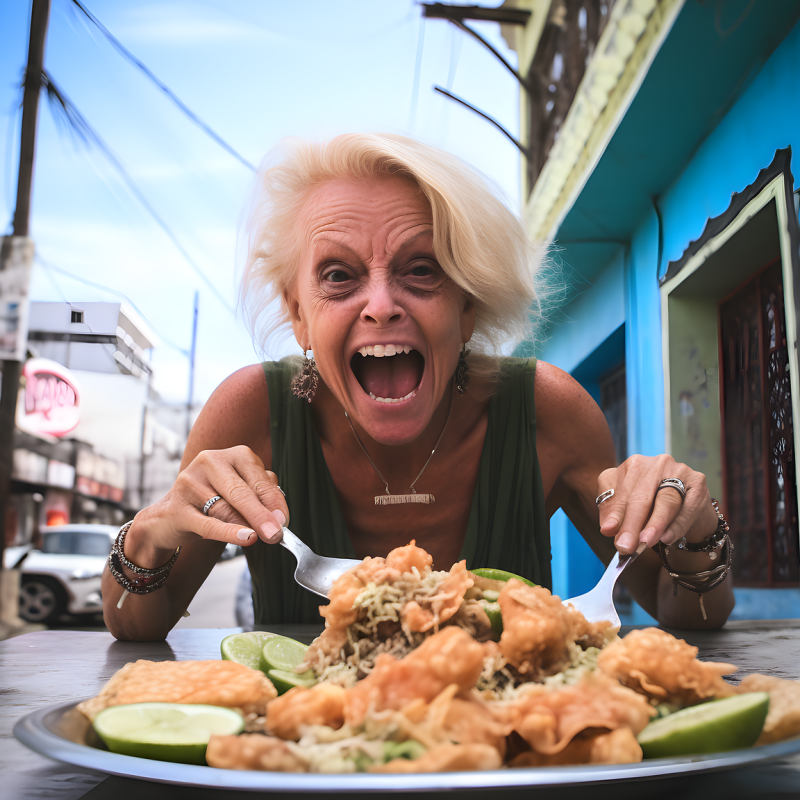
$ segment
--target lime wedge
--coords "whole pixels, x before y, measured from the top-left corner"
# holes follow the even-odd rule
[[[312,670],[300,674],[290,671],[274,669],[268,670],[267,675],[280,695],[292,688],[298,686],[309,688],[317,683],[317,678]]]
[[[750,747],[754,744],[761,732],[769,707],[769,694],[762,692],[735,696],[686,708],[649,723],[639,735],[638,740],[645,758],[662,758],[693,754],[720,752]]]
[[[484,578],[506,582],[511,579],[517,579],[530,586],[536,586],[536,584],[526,578],[513,573],[498,569],[492,568],[478,568],[470,571],[474,574]]]
[[[498,602],[493,602],[483,601],[481,604],[488,617],[492,627],[493,634],[499,641],[499,637],[503,634],[503,625],[501,608]]]
[[[295,686],[301,686],[310,687],[318,681],[312,669],[298,674],[295,670],[305,659],[309,647],[286,637],[275,636],[267,641],[263,647],[262,658],[266,673],[280,694]]]
[[[265,671],[262,654],[263,648],[268,639],[278,636],[268,632],[254,631],[235,634],[225,637],[222,641],[220,647],[222,659],[239,663],[254,669]]]
[[[211,734],[235,735],[243,731],[244,721],[239,713],[230,709],[216,706],[163,703],[141,703],[108,707],[95,716],[93,726],[98,735],[112,752],[143,758],[204,765],[206,748]]]
[[[280,636],[276,636],[267,640],[263,646],[262,655],[268,670],[280,670],[292,672],[294,668],[304,661],[309,647],[292,639]]]

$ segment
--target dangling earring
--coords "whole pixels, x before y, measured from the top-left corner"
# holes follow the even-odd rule
[[[466,360],[471,351],[466,350],[466,345],[462,342],[462,348],[455,373],[455,386],[459,393],[463,395],[469,382],[469,366]]]
[[[307,350],[304,350],[304,356],[302,366],[300,371],[293,379],[291,383],[291,390],[294,395],[301,399],[305,399],[310,403],[316,392],[319,381],[319,374],[316,368],[315,360],[307,357]]]

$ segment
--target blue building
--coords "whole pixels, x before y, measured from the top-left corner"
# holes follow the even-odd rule
[[[526,23],[504,26],[504,35],[519,54],[519,71],[527,79],[521,93],[524,216],[532,237],[553,242],[553,256],[563,267],[561,287],[567,301],[552,314],[540,341],[520,347],[570,372],[594,396],[609,418],[620,460],[633,453],[669,453],[707,475],[712,496],[718,497],[734,532],[736,618],[784,618],[800,616],[797,473],[800,374],[797,349],[800,290],[800,228],[798,218],[800,134],[800,3],[795,0],[702,2],[698,0],[516,0],[503,6],[532,11]],[[594,584],[603,568],[562,511],[551,523],[555,592],[572,597]],[[625,621],[642,622],[650,618],[632,603]]]

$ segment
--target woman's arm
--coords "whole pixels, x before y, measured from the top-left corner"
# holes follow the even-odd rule
[[[613,443],[603,413],[585,390],[569,375],[551,365],[539,362],[536,377],[537,424],[539,457],[550,485],[544,485],[549,515],[561,507],[602,562],[607,565],[616,548],[629,554],[644,540],[650,547],[658,541],[674,542],[686,534],[688,541],[700,541],[713,533],[718,523],[703,475],[665,455],[654,457],[632,456],[616,468]],[[716,628],[725,623],[734,605],[730,578],[703,595],[707,619],[703,618],[697,594],[679,586],[674,596],[672,581],[654,550],[648,548],[622,576],[636,601],[662,624],[688,628]],[[670,564],[681,573],[706,570],[713,566],[707,554],[683,553],[671,547]],[[674,489],[656,493],[660,479],[679,476],[689,488],[685,502]],[[615,488],[615,497],[598,507],[594,499],[606,488]]]
[[[271,468],[269,401],[264,373],[259,364],[237,371],[216,390],[203,409],[190,434],[177,481],[163,499],[138,513],[126,537],[124,549],[128,561],[151,570],[168,561],[178,545],[182,550],[163,588],[146,595],[128,594],[121,610],[116,606],[124,590],[106,569],[102,581],[105,623],[117,639],[138,640],[162,640],[180,618],[219,557],[226,542],[249,546],[259,538],[276,543],[282,515],[284,524],[289,513]],[[209,516],[201,514],[204,502],[217,493],[225,498],[214,505]],[[135,575],[125,570],[129,579]]]

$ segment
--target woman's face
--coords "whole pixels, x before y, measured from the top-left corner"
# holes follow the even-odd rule
[[[403,444],[414,440],[425,430],[455,371],[462,342],[469,341],[474,325],[474,306],[446,275],[434,256],[432,213],[427,199],[415,184],[400,177],[365,181],[333,181],[316,189],[307,202],[298,228],[303,239],[296,283],[286,296],[296,337],[302,347],[312,349],[322,379],[349,415],[358,422],[371,438],[385,444]]]

